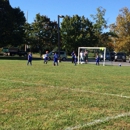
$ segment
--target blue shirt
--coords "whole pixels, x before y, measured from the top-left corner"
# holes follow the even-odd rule
[[[72,57],[74,57],[74,52],[71,53]]]
[[[57,62],[58,59],[58,55],[56,54],[54,54],[54,62]]]
[[[98,55],[96,58],[96,62],[99,62],[100,58]]]
[[[28,60],[31,61],[32,59],[32,54],[29,54],[28,56]]]
[[[45,54],[45,58],[49,57],[48,56],[48,54]]]
[[[58,57],[58,55],[56,54],[54,54],[54,59],[57,59]]]

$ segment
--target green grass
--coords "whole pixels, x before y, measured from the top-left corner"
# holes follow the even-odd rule
[[[26,66],[26,60],[0,60],[0,130],[66,130],[69,126],[69,130],[73,130],[75,127],[75,130],[130,130],[130,68],[124,66],[120,67],[116,66],[98,66],[90,64],[84,64],[75,66],[70,62],[61,62],[58,66],[54,66],[51,60],[47,65],[43,64],[43,60],[33,60],[33,66]],[[116,118],[116,116],[126,113],[126,116]],[[99,123],[93,123],[91,122],[96,122],[96,120],[100,120]],[[88,125],[88,123],[92,123],[91,125]]]

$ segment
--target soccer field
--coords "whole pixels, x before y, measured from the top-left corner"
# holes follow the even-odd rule
[[[53,66],[53,62],[49,60],[48,64],[43,64],[43,60],[33,60],[33,66],[26,66],[27,60],[0,60],[0,126],[0,130],[130,130],[130,66],[124,66],[121,67],[117,66],[109,66],[111,65],[103,66],[97,66],[93,64],[80,64],[76,66],[70,62],[63,62],[59,63],[59,66]]]

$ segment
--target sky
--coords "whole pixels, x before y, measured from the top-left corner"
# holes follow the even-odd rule
[[[92,17],[90,17],[91,13],[92,15],[96,15],[97,13],[97,8],[101,7],[105,9],[106,11],[105,16],[105,20],[106,20],[108,25],[116,22],[116,18],[120,13],[120,9],[127,7],[130,11],[130,0],[9,0],[10,2],[10,4],[13,8],[18,7],[24,12],[25,16],[27,19],[28,23],[32,23],[34,21],[36,14],[40,13],[40,15],[46,15],[52,21],[57,21],[58,17],[58,15],[62,15],[66,16],[67,15],[72,17],[73,15],[84,16],[90,20],[91,21],[93,21]]]

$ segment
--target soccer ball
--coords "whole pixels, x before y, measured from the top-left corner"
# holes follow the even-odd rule
[[[121,63],[119,63],[120,68],[121,67]]]

